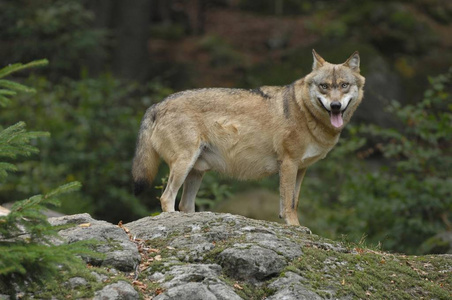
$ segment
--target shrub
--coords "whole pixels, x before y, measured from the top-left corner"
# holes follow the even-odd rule
[[[30,128],[44,128],[52,133],[53,139],[40,145],[41,153],[38,161],[30,161],[20,165],[20,172],[3,187],[4,191],[21,197],[25,194],[36,193],[40,190],[49,191],[52,186],[77,179],[84,183],[81,191],[68,198],[62,197],[61,211],[65,213],[87,212],[98,218],[116,223],[120,220],[129,221],[149,214],[153,208],[158,206],[157,195],[159,191],[152,189],[139,200],[132,194],[131,163],[135,149],[136,139],[141,119],[147,107],[171,92],[154,81],[149,87],[140,88],[138,84],[122,82],[107,74],[95,78],[84,76],[79,80],[66,79],[57,85],[41,77],[33,77],[28,81],[39,89],[40,93],[19,97],[12,110],[3,119],[26,119]],[[0,197],[0,201],[9,201]],[[141,96],[148,94],[152,96]]]
[[[416,104],[403,106],[395,100],[388,109],[400,123],[399,128],[383,128],[371,125],[352,128],[347,138],[341,140],[340,144],[331,154],[327,161],[312,171],[325,175],[316,183],[316,176],[308,179],[305,188],[308,192],[308,203],[318,207],[318,201],[329,208],[319,207],[327,223],[314,223],[313,227],[319,228],[320,232],[333,237],[340,233],[347,234],[349,239],[357,242],[366,236],[367,242],[380,245],[387,250],[409,253],[419,253],[422,242],[439,232],[451,229],[452,205],[452,180],[450,173],[452,166],[452,96],[450,92],[452,69],[450,73],[429,79],[431,87],[425,92],[423,100]],[[367,136],[372,143],[365,146],[365,141],[357,136]],[[309,214],[311,208],[307,204],[305,214]],[[356,150],[360,150],[357,155],[352,153]],[[308,215],[308,220],[316,221]]]

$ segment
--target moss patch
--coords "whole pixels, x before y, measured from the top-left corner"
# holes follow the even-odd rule
[[[301,275],[307,279],[314,291],[320,294],[327,284],[336,291],[336,296],[350,296],[354,298],[391,299],[404,299],[423,298],[449,299],[452,295],[452,278],[451,274],[452,266],[452,260],[439,256],[427,256],[421,257],[390,254],[366,249],[357,249],[352,253],[340,253],[314,247],[304,247],[304,255],[291,263],[286,269]]]

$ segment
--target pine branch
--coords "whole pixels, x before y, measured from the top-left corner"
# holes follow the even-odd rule
[[[4,79],[0,79],[0,107],[6,107],[12,101],[8,97],[14,96],[19,92],[23,92],[34,93],[35,89],[26,86],[19,83]],[[48,64],[48,59],[40,59],[42,60],[37,60],[26,64],[18,63],[10,65],[1,69],[0,70],[0,78],[4,78],[4,77],[13,73],[21,70],[30,68],[43,66]]]
[[[15,72],[25,69],[44,66],[48,64],[48,60],[46,59],[41,59],[24,64],[20,63],[16,63],[0,69],[0,78],[2,78]]]

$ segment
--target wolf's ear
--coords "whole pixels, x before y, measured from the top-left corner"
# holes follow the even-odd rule
[[[347,60],[343,65],[348,67],[352,69],[352,70],[356,72],[360,72],[360,66],[359,68],[360,62],[359,52],[357,51],[355,51]]]
[[[325,61],[314,49],[312,50],[313,56],[313,70],[317,70],[319,68],[324,65]]]

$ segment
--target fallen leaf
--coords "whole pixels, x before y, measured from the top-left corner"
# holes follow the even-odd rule
[[[243,290],[243,287],[241,286],[237,283],[236,283],[232,286],[234,286],[234,288],[241,290]]]
[[[171,250],[175,250],[175,248],[170,246],[167,246],[166,249]]]
[[[146,251],[149,253],[160,253],[160,250],[158,249],[150,248]]]
[[[78,225],[80,226],[79,227],[83,228],[87,228],[91,226],[91,223],[83,223]]]
[[[158,295],[162,294],[164,291],[165,290],[161,288],[157,288],[155,291],[155,294]]]
[[[161,261],[162,259],[161,255],[156,255],[154,258],[155,261]]]
[[[341,283],[341,285],[345,285],[345,279],[343,279]]]
[[[362,254],[364,251],[364,249],[360,248],[355,248],[356,251],[360,254]]]

